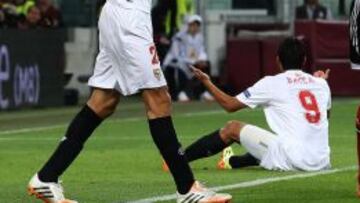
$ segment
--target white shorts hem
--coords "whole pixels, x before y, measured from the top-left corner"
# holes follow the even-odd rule
[[[141,87],[126,91],[122,90],[121,89],[118,85],[110,86],[112,85],[101,85],[91,82],[89,82],[88,85],[89,86],[93,88],[108,89],[116,90],[118,92],[122,95],[125,96],[129,96],[137,94],[144,90],[151,89],[155,89],[165,87],[168,85],[165,83],[164,83],[153,85],[145,85]]]

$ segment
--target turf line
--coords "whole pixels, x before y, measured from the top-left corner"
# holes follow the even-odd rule
[[[318,176],[333,174],[341,172],[351,171],[357,169],[356,165],[355,166],[347,167],[337,169],[333,169],[325,171],[313,172],[291,175],[276,177],[266,178],[249,181],[236,184],[232,184],[228,185],[215,187],[211,188],[212,190],[217,191],[224,191],[237,189],[242,188],[246,188],[264,185],[267,184],[277,182],[287,181],[297,179],[301,179]],[[161,201],[168,201],[177,199],[175,194],[170,194],[168,195],[160,196],[156,196],[144,199],[136,200],[128,202],[129,203],[149,203]],[[117,202],[112,202],[115,203],[120,203],[124,201],[115,201]]]
[[[8,135],[26,133],[34,132],[38,132],[58,129],[65,128],[69,125],[67,124],[63,124],[59,125],[52,125],[39,127],[27,128],[18,129],[1,131],[0,135]],[[183,117],[202,116],[220,114],[224,114],[225,112],[221,110],[217,110],[215,111],[206,111],[194,113],[189,113],[174,115],[177,117]],[[141,117],[126,118],[120,119],[118,118],[110,119],[106,122],[111,123],[132,122],[136,122],[141,121],[146,119],[143,116]]]
[[[51,116],[55,116],[60,115],[58,116],[69,115],[75,115],[79,110],[79,108],[70,107],[71,108],[52,108],[48,109],[51,111],[47,111],[47,109],[41,110],[31,110],[31,109],[23,111],[17,111],[13,113],[5,112],[0,112],[0,121],[2,120],[15,119],[22,119],[36,117],[36,116],[40,117]],[[119,110],[121,111],[130,110],[138,107],[140,105],[136,104],[129,104],[127,105],[122,105],[120,109]]]

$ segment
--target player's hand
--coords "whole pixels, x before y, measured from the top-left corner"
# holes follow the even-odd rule
[[[195,68],[194,66],[190,66],[190,68],[194,74],[195,77],[202,82],[209,81],[210,81],[210,79],[209,75],[208,75],[200,70],[200,69]]]
[[[329,78],[330,73],[330,69],[327,69],[325,72],[321,70],[317,70],[319,71],[314,72],[313,76],[320,78],[322,78],[326,80]]]

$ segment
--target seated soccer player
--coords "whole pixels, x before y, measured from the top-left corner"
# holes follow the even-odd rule
[[[257,165],[269,170],[278,170],[287,171],[292,170],[313,171],[322,170],[330,168],[330,149],[328,139],[328,111],[331,106],[331,93],[326,80],[328,73],[311,75],[300,71],[306,60],[303,44],[295,38],[288,38],[279,46],[277,60],[281,73],[275,76],[266,76],[254,85],[235,97],[230,96],[220,90],[212,83],[207,75],[198,69],[194,69],[195,76],[202,82],[220,105],[228,112],[233,112],[248,108],[260,107],[264,109],[266,119],[271,131],[266,130],[243,121],[230,121],[222,128],[200,139],[186,149],[186,156],[189,162],[202,158],[217,154],[235,142],[244,146],[248,153],[241,156],[234,156],[230,150],[225,150],[220,167],[228,169]]]

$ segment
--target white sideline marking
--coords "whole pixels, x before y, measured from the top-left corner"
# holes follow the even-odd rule
[[[65,115],[70,114],[70,115],[74,114],[75,115],[79,110],[79,108],[75,108],[71,107],[70,109],[66,108],[62,108],[52,109],[55,111],[44,111],[46,112],[39,110],[31,111],[17,112],[14,114],[9,114],[0,112],[0,122],[1,120],[16,119],[20,119],[29,118],[37,116],[44,117],[48,116]],[[137,104],[127,104],[129,105],[124,105],[121,107],[121,111],[128,110],[135,108],[139,105]],[[41,114],[39,114],[39,111],[41,111]],[[5,115],[7,116],[2,116]]]
[[[10,130],[0,131],[0,135],[7,135],[24,133],[35,132],[39,132],[43,131],[59,129],[67,127],[68,124],[63,124],[59,125],[54,125],[39,127],[30,128],[26,128]],[[208,115],[221,114],[225,112],[223,111],[218,110],[214,111],[207,111],[195,113],[189,113],[174,115],[177,117],[184,117],[201,116]],[[107,122],[110,123],[131,122],[135,122],[145,120],[145,117],[133,117],[135,118],[130,118],[118,119],[120,118],[115,119],[111,119]]]
[[[32,132],[37,132],[49,130],[52,130],[66,127],[66,125],[53,125],[51,126],[38,127],[30,128],[24,128],[20,129],[10,130],[1,131],[0,134],[1,135],[7,135],[16,134]]]
[[[234,184],[222,186],[215,187],[211,188],[213,190],[219,192],[219,191],[232,190],[241,188],[245,188],[263,185],[271,183],[292,180],[296,179],[300,179],[318,176],[325,175],[354,170],[358,167],[354,166],[350,166],[352,167],[348,167],[337,169],[335,169],[324,171],[305,173],[298,174],[279,177],[266,178]],[[170,194],[168,195],[151,197],[149,198],[132,201],[128,202],[129,203],[151,203],[161,201],[168,201],[177,199],[175,194]],[[112,202],[115,203],[119,203],[122,201],[118,201],[116,202]]]

